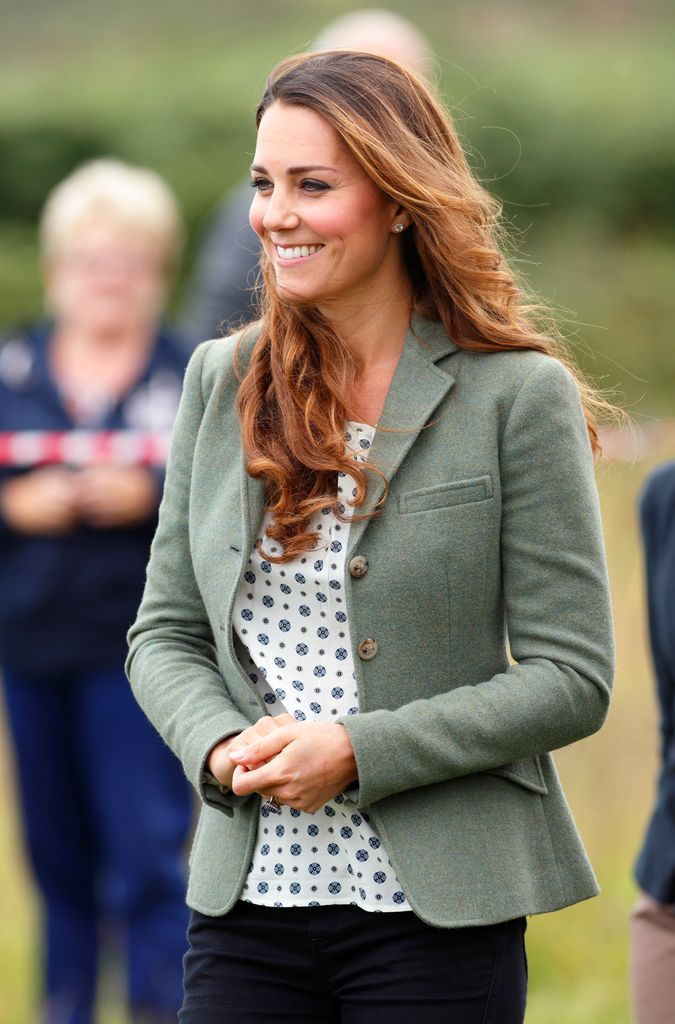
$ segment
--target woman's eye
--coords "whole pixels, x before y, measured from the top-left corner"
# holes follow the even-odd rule
[[[319,180],[309,179],[304,179],[301,183],[301,187],[304,191],[311,192],[326,192],[330,187],[328,184]]]
[[[260,178],[260,177],[251,180],[250,184],[252,188],[260,192],[266,191],[272,188],[272,183],[268,179]]]

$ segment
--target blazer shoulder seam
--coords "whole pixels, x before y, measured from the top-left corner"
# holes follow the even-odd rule
[[[508,409],[504,426],[504,433],[508,428],[509,422],[514,409],[525,390],[534,379],[539,376],[550,368],[556,367],[558,371],[562,370],[565,375],[570,376],[569,372],[562,362],[555,356],[550,356],[543,353],[534,353],[543,357],[537,360],[535,364],[527,375],[518,381],[518,385]]]

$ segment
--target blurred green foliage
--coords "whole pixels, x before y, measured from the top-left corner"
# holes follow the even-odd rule
[[[610,225],[615,232],[675,225],[675,134],[666,128],[675,122],[675,75],[671,48],[651,40],[583,40],[570,47],[568,40],[548,39],[513,44],[508,51],[438,55],[439,84],[469,150],[478,175],[510,205],[585,216]],[[220,40],[203,41],[197,53],[189,46],[126,58],[121,68],[117,52],[91,52],[81,57],[76,70],[37,64],[28,72],[0,71],[5,83],[0,100],[0,208],[6,216],[32,227],[48,189],[85,158],[110,153],[155,166],[178,188],[190,226],[245,167],[253,144],[253,113],[266,71],[284,51],[298,49],[299,38],[289,35],[287,47],[280,46],[278,36],[263,41],[246,35],[233,46]]]
[[[646,13],[628,0],[616,5],[621,17],[607,20],[611,5],[564,2],[544,6],[527,2],[472,5],[423,0],[415,6],[419,25],[432,38],[437,56],[434,74],[480,178],[500,199],[525,259],[521,266],[532,286],[563,309],[562,318],[582,367],[636,414],[661,415],[672,412],[675,369],[669,334],[675,308],[671,287],[675,222],[675,72],[666,8],[657,4]],[[246,170],[254,146],[253,113],[268,70],[282,55],[303,49],[326,21],[356,4],[292,0],[279,4],[194,0],[188,16],[178,0],[146,0],[139,8],[124,0],[113,9],[97,3],[28,0],[5,17],[0,66],[0,277],[7,285],[0,293],[0,324],[15,325],[32,320],[42,307],[34,225],[47,192],[81,161],[99,155],[113,155],[158,169],[176,190],[186,218],[189,244],[173,302],[177,308],[198,240],[219,197]]]

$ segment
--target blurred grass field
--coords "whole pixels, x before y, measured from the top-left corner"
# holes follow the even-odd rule
[[[627,918],[635,892],[630,872],[650,806],[655,776],[657,735],[656,716],[646,640],[641,559],[635,513],[635,497],[648,471],[656,462],[673,455],[672,449],[654,453],[649,462],[609,462],[599,467],[599,478],[613,595],[619,665],[609,721],[600,733],[558,753],[556,760],[574,814],[603,889],[600,897],[558,913],[529,919],[530,998],[526,1024],[630,1024],[627,979]],[[0,753],[0,914],[0,1024],[29,1024],[37,979],[38,948],[36,907],[21,852],[18,822],[13,801],[10,757],[4,739]],[[119,1000],[111,994],[117,982],[114,972],[108,977],[102,997],[101,1024],[126,1024]]]

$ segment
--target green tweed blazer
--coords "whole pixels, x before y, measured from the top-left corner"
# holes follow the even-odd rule
[[[595,732],[606,718],[613,672],[612,630],[602,535],[590,447],[575,381],[559,361],[535,352],[473,353],[458,349],[439,324],[413,317],[370,454],[391,483],[383,514],[351,525],[347,561],[358,554],[368,559],[368,572],[345,583],[361,713],[343,718],[355,752],[359,778],[350,794],[371,816],[413,910],[431,925],[447,927],[483,924],[557,909],[597,894],[598,886],[571,817],[549,752]],[[263,487],[245,472],[236,413],[235,337],[201,344],[190,361],[170,455],[164,495],[141,607],[129,635],[128,676],[139,703],[183,765],[202,802],[191,857],[188,905],[208,915],[225,914],[239,897],[247,875],[259,817],[259,796],[237,797],[203,781],[206,757],[216,742],[245,728],[267,713],[241,666],[231,620],[234,597],[264,511]],[[365,639],[376,641],[376,655],[364,661],[357,650]],[[368,502],[379,499],[383,485],[372,473]],[[245,364],[254,338],[244,338],[239,355]]]

